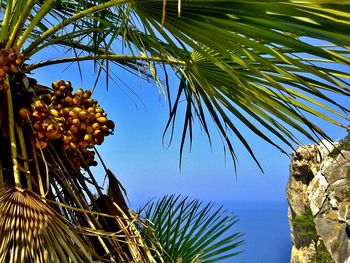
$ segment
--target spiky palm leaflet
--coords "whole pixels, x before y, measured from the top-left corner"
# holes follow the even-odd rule
[[[141,209],[140,214],[144,216],[144,224],[140,226],[140,232],[150,247],[155,246],[162,246],[155,250],[159,253],[153,253],[155,258],[159,257],[163,258],[165,262],[201,262],[205,263],[214,262],[233,257],[242,252],[238,250],[240,245],[245,242],[241,239],[243,233],[237,232],[233,232],[233,226],[239,221],[233,214],[226,211],[221,207],[215,207],[213,203],[204,204],[198,200],[180,196],[173,195],[166,196],[159,200],[149,202],[146,206]],[[155,229],[150,232],[149,229]]]

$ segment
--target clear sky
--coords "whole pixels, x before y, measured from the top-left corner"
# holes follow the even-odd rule
[[[180,127],[175,134],[175,139],[169,148],[162,146],[162,135],[168,116],[168,106],[164,96],[157,87],[129,74],[125,71],[114,68],[116,83],[109,81],[110,87],[106,90],[105,79],[101,78],[96,91],[93,95],[99,102],[116,125],[115,135],[107,137],[103,145],[99,147],[101,153],[107,165],[115,174],[127,190],[132,205],[141,204],[152,198],[174,193],[190,195],[205,201],[213,200],[218,203],[229,202],[285,202],[285,190],[289,172],[289,158],[270,145],[250,133],[245,127],[238,123],[239,127],[250,143],[264,169],[264,175],[244,148],[234,139],[236,152],[238,159],[237,177],[235,176],[230,156],[225,157],[223,151],[222,144],[215,127],[211,127],[213,135],[213,144],[211,149],[205,135],[201,133],[200,129],[195,129],[192,151],[185,146],[182,170],[179,169],[179,142],[182,131]],[[69,66],[52,66],[34,71],[34,76],[42,85],[50,85],[52,81],[59,79],[70,80],[74,88],[92,89],[94,81],[94,74],[91,63],[81,63],[84,77],[82,83],[76,64]],[[325,129],[333,139],[345,137],[345,130],[321,122],[321,127]],[[98,181],[102,183],[104,174],[101,165],[94,171]],[[177,78],[171,77],[171,87],[177,89]],[[348,103],[348,98],[340,98],[341,102]],[[303,143],[310,143],[304,139]],[[117,78],[121,79],[124,83],[120,82]]]

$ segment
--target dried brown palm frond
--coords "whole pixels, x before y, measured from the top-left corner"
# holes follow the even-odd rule
[[[93,248],[89,248],[85,242],[76,234],[74,228],[71,223],[64,219],[55,211],[51,207],[44,203],[40,197],[31,191],[27,190],[22,190],[15,187],[0,190],[0,234],[1,238],[0,251],[0,262],[66,262],[92,262]]]
[[[105,218],[101,224],[103,228],[112,232],[120,232],[122,236],[118,240],[119,244],[121,244],[121,248],[136,262],[144,262],[148,259],[151,262],[156,262],[151,255],[148,248],[145,244],[138,231],[134,225],[134,223],[141,223],[141,221],[128,210],[123,210],[118,204],[114,202],[107,196],[103,195],[98,198],[97,202],[99,210],[110,215],[115,215],[115,218]]]
[[[58,203],[58,207],[75,220],[75,224],[84,227],[89,227],[92,232],[99,234],[86,237],[87,241],[96,248],[97,253],[106,259],[110,258],[119,262],[155,262],[149,250],[140,236],[134,225],[135,222],[140,223],[139,221],[128,208],[121,191],[117,190],[119,186],[115,184],[117,180],[111,171],[106,169],[107,176],[109,177],[109,187],[108,196],[104,194],[98,186],[94,177],[88,166],[84,167],[87,174],[83,174],[79,171],[75,170],[68,157],[65,153],[52,147],[47,152],[47,161],[50,168],[50,185],[57,189],[61,189],[61,191],[55,191],[58,201],[81,209],[75,209],[78,213],[72,214],[72,207],[63,206]],[[91,186],[96,186],[97,197],[90,190]],[[109,190],[113,187],[114,191]],[[89,208],[91,203],[92,209]]]

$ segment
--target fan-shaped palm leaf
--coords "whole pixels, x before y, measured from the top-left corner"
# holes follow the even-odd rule
[[[30,191],[25,191],[15,188],[2,189],[0,193],[0,234],[1,238],[0,247],[0,262],[7,262],[74,262],[78,263],[83,262],[92,262],[91,248],[79,237],[71,223],[65,220],[39,197]]]
[[[237,217],[227,213],[222,207],[215,209],[211,203],[204,205],[199,200],[186,197],[172,195],[166,196],[156,202],[150,202],[140,214],[145,217],[145,224],[151,226],[155,232],[149,232],[147,228],[141,228],[141,233],[148,242],[149,246],[151,247],[158,243],[161,245],[157,248],[165,262],[196,262],[216,262],[226,258],[233,257],[241,252],[237,250],[243,242],[241,233],[237,232],[233,233],[232,228],[238,221]],[[155,259],[159,254],[155,254]]]

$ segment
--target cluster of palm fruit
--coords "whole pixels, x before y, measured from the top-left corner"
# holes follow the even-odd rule
[[[19,54],[16,50],[12,48],[7,50],[8,49],[3,49],[0,45],[0,92],[5,92],[7,91],[9,87],[8,86],[5,82],[6,76],[8,74],[14,74],[18,72],[23,62],[23,58],[22,54]]]
[[[104,137],[112,133],[114,129],[114,125],[113,121],[107,119],[107,115],[102,108],[100,108],[96,100],[91,99],[91,90],[84,91],[80,89],[73,93],[73,89],[69,81],[58,80],[52,83],[53,92],[44,94],[36,98],[32,105],[30,113],[27,109],[21,109],[20,114],[23,118],[30,118],[33,127],[36,140],[36,147],[41,149],[45,148],[50,140],[55,140],[60,139],[63,146],[63,150],[68,151],[70,158],[78,169],[81,165],[80,153],[83,157],[88,165],[94,165],[94,151],[87,150],[95,145],[99,145],[104,141]]]

